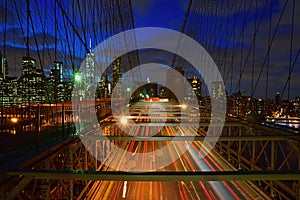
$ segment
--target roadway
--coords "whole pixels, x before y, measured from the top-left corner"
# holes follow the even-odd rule
[[[206,157],[200,158],[207,152],[209,145],[199,141],[178,141],[174,142],[166,141],[118,141],[119,148],[111,151],[107,158],[106,165],[101,164],[98,170],[109,171],[113,170],[120,171],[128,171],[132,172],[147,171],[215,171],[236,170],[228,163],[214,150],[209,153]],[[220,181],[194,182],[190,181],[172,182],[164,182],[163,180],[159,182],[101,181],[95,181],[87,193],[85,199],[158,199],[156,200],[166,199],[264,199],[269,198],[250,183],[245,181]],[[147,102],[139,102],[131,106],[131,118],[135,123],[146,122],[164,122],[172,117],[172,121],[179,121],[174,116],[181,116],[177,114],[181,111],[181,115],[188,116],[192,108],[181,107],[175,104],[169,103]],[[192,126],[187,126],[183,127],[177,126],[131,126],[126,128],[130,135],[139,136],[150,136],[154,135],[169,136],[181,135],[186,136],[200,135],[205,136],[205,129]],[[172,163],[165,162],[169,159],[174,160]],[[165,116],[165,119],[158,116]],[[118,126],[123,126],[119,122]],[[166,151],[162,151],[165,147]],[[113,121],[113,118],[108,119]]]

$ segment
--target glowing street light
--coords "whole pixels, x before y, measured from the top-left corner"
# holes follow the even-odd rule
[[[80,73],[78,72],[76,72],[74,76],[74,78],[76,82],[80,82],[82,78]]]
[[[125,125],[129,122],[128,121],[126,116],[122,116],[124,117],[121,117],[120,122],[124,125]]]
[[[12,124],[13,123],[17,123],[18,122],[18,118],[14,117],[12,118],[11,119]]]
[[[182,104],[181,107],[182,109],[186,109],[187,107],[187,105],[186,104]]]

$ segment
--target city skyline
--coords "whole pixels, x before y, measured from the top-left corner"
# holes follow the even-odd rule
[[[290,12],[283,12],[281,19],[280,16],[282,11],[291,10],[293,5],[291,1],[287,3],[281,0],[273,0],[272,7],[269,2],[265,4],[263,2],[255,4],[246,3],[251,9],[245,22],[245,30],[243,44],[240,38],[240,28],[234,28],[234,21],[237,27],[243,25],[243,19],[246,15],[246,10],[238,9],[239,4],[232,8],[236,10],[235,14],[229,13],[229,8],[220,6],[220,14],[210,14],[210,20],[220,20],[220,33],[216,34],[213,41],[207,33],[197,33],[193,38],[198,40],[209,52],[219,67],[224,79],[227,91],[233,93],[239,90],[245,91],[248,95],[256,83],[257,85],[253,95],[257,98],[265,98],[266,90],[266,63],[269,62],[268,89],[268,98],[272,98],[278,92],[282,93],[291,67],[290,60],[294,64],[290,87],[290,100],[300,95],[300,80],[295,77],[300,76],[299,61],[297,54],[300,42],[297,36],[300,32],[299,25],[299,6],[295,6],[294,21]],[[30,0],[31,17],[29,31],[30,54],[37,60],[37,67],[43,67],[45,74],[49,74],[55,60],[63,61],[66,75],[72,76],[87,54],[86,50],[80,39],[89,47],[91,38],[92,49],[104,39],[118,32],[118,30],[109,33],[106,29],[100,30],[98,25],[89,27],[93,22],[91,15],[103,16],[93,9],[85,15],[78,5],[74,9],[74,13],[81,13],[83,18],[77,16],[72,19],[72,1],[65,1],[60,4],[53,2],[37,2]],[[9,1],[5,10],[5,0],[0,5],[3,14],[1,17],[0,38],[1,51],[4,52],[4,35],[6,39],[5,49],[9,70],[9,76],[20,76],[21,70],[21,58],[26,55],[27,23],[26,8],[26,2]],[[133,16],[136,28],[148,26],[158,26],[181,31],[189,1],[182,0],[170,2],[162,0],[154,1],[132,1]],[[234,47],[239,49],[236,54],[240,54],[243,45],[243,62],[239,59],[218,61],[218,56],[214,55],[216,49],[224,54],[226,50],[228,55],[233,54]],[[196,16],[205,17],[209,11],[204,9],[202,13],[192,13],[191,19],[187,22],[186,31],[189,36],[192,26],[200,22],[206,27],[213,29],[206,21],[192,22]],[[161,61],[171,66],[173,56],[158,54],[154,51],[149,53],[148,61]],[[264,60],[269,38],[268,34],[274,35],[274,39],[270,53],[270,62]],[[73,29],[66,17],[62,13],[63,8],[66,11],[81,38],[77,34],[65,33]],[[290,53],[290,47],[291,29],[284,28],[294,23],[292,53]],[[257,29],[257,35],[255,39],[255,51],[251,50],[255,25]],[[46,11],[44,21],[40,21],[42,12],[45,7],[53,8]],[[241,68],[243,69],[242,80],[239,79]],[[38,42],[40,57],[38,56],[36,42]],[[100,5],[96,5],[95,9],[103,9]],[[286,90],[281,96],[287,98]],[[73,40],[76,48],[74,52],[73,47]],[[15,2],[19,5],[15,10]],[[54,10],[57,20],[55,24]],[[268,22],[272,16],[272,23]],[[271,33],[268,29],[271,24]],[[58,31],[54,32],[55,26]],[[222,32],[226,33],[223,38]],[[100,38],[100,31],[103,34]],[[130,23],[126,29],[130,28]],[[233,73],[229,72],[232,68]],[[85,5],[89,7],[94,5]],[[6,27],[6,36],[4,33]],[[255,59],[251,60],[254,55]]]

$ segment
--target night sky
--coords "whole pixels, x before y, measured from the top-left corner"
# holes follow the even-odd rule
[[[295,58],[300,47],[300,6],[298,1],[288,0],[285,6],[286,0],[252,1],[221,1],[211,1],[214,6],[207,6],[207,1],[193,1],[191,11],[185,27],[185,33],[198,41],[211,55],[219,67],[225,81],[227,91],[235,92],[239,89],[238,85],[241,68],[243,70],[240,89],[250,95],[251,87],[253,87],[252,79],[258,82],[254,97],[265,97],[266,92],[267,62],[264,64],[268,46],[270,20],[272,16],[271,27],[271,39],[274,33],[270,54],[267,59],[269,68],[268,98],[274,98],[277,91],[281,93],[288,76],[289,70],[290,55],[292,63],[295,63],[291,78],[290,99],[300,95],[300,60]],[[81,43],[67,19],[63,15],[60,7],[56,5],[57,27],[56,35],[54,31],[55,24],[54,19],[54,1],[36,0],[30,0],[30,8],[32,19],[30,23],[30,54],[37,59],[38,66],[42,65],[47,75],[55,58],[55,35],[57,38],[56,59],[65,62],[65,71],[72,75],[72,68],[76,69],[85,57],[85,48]],[[88,43],[90,37],[92,40],[92,48],[109,36],[122,31],[118,29],[114,30],[108,26],[115,24],[120,27],[116,7],[103,0],[103,6],[96,6],[93,1],[89,1],[85,4],[76,0],[59,1],[84,42]],[[4,53],[4,32],[6,20],[6,30],[5,53],[8,61],[10,76],[20,76],[22,56],[26,55],[26,1],[16,0],[0,0],[0,50]],[[167,28],[181,31],[189,1],[185,0],[132,0],[132,4],[135,27],[145,27],[150,26]],[[159,61],[165,64],[170,64],[172,57],[160,56],[156,53],[148,56],[148,60]],[[290,54],[291,40],[292,17],[294,7],[293,46]],[[250,46],[253,41],[254,29],[259,26],[255,39],[255,46]],[[125,8],[125,4],[120,3],[125,17],[128,13]],[[245,20],[243,39],[239,38]],[[108,12],[107,6],[113,6],[113,12]],[[133,27],[126,26],[125,20],[125,30]],[[282,96],[287,98],[287,91]],[[37,54],[39,48],[40,61]],[[82,12],[86,7],[87,13]],[[236,57],[231,59],[234,52]],[[95,21],[102,22],[95,25]],[[266,65],[261,72],[262,65]],[[227,58],[223,59],[225,53]],[[35,39],[38,44],[37,48]]]

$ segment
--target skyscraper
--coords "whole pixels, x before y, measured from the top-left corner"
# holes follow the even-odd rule
[[[222,108],[226,102],[226,95],[223,82],[221,81],[214,81],[212,82],[211,95],[212,101],[211,103],[220,108]]]
[[[36,60],[31,57],[23,56],[22,61],[22,75],[35,74],[36,72]]]
[[[31,57],[24,56],[22,60],[22,75],[18,81],[18,94],[21,98],[21,102],[26,104],[33,103],[42,103],[46,102],[46,80],[42,70],[36,68],[36,60]]]
[[[212,84],[211,97],[216,100],[222,100],[223,98],[226,94],[224,93],[224,89],[222,81],[216,81],[212,82]]]
[[[4,58],[4,54],[3,56],[1,50],[0,53],[0,77],[4,79],[7,79],[8,75],[8,66],[5,56]]]
[[[196,96],[198,99],[198,101],[201,95],[202,82],[195,76],[193,76],[195,77],[191,79],[187,79],[187,80],[192,87],[191,90],[189,87],[186,92],[187,92],[187,98],[192,98]]]
[[[85,71],[84,75],[85,83],[85,88],[84,88],[86,92],[84,93],[88,96],[85,96],[89,99],[93,99],[95,98],[95,94],[94,93],[92,94],[91,92],[96,90],[91,88],[96,87],[95,74],[95,58],[94,53],[90,50],[87,54],[85,62]]]
[[[122,63],[120,58],[115,58],[113,61],[112,65],[113,67],[113,84],[112,82],[113,86],[112,84],[113,88],[117,83],[121,77],[121,69]]]
[[[102,77],[98,78],[98,83],[96,93],[96,98],[109,98],[110,96],[110,91],[111,87],[110,89],[110,83],[108,79],[107,75],[103,75]]]
[[[88,52],[90,53],[87,53],[86,62],[85,60],[86,64],[86,67],[85,74],[87,81],[87,85],[90,85],[88,84],[95,82],[93,81],[95,78],[95,68],[94,70],[95,66],[94,55],[92,52]]]
[[[58,77],[57,78],[58,82],[62,82],[64,81],[63,78],[63,62],[59,61],[54,61],[54,69],[58,72],[56,72]]]
[[[112,65],[113,69],[113,77],[112,84],[113,92],[116,98],[117,97],[121,97],[122,95],[122,88],[120,84],[119,87],[116,87],[117,84],[122,77],[121,71],[122,63],[121,59],[119,58],[115,58],[113,61]]]
[[[65,100],[65,91],[63,79],[63,63],[59,61],[54,61],[54,63],[53,67],[50,72],[50,76],[48,80],[48,87],[49,101],[52,102],[61,102]]]
[[[275,96],[275,110],[279,110],[281,106],[281,97],[279,92],[277,92]]]

